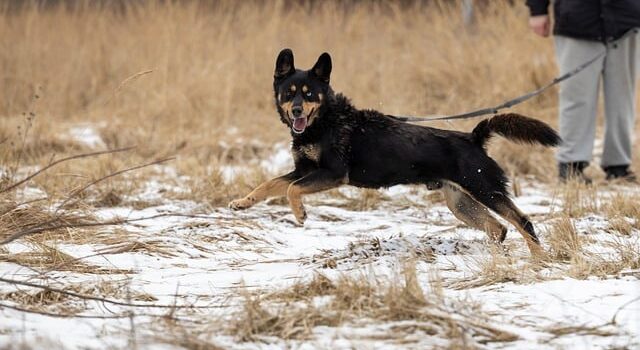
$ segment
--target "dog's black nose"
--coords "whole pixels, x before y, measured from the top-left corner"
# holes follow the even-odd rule
[[[302,114],[303,110],[302,106],[295,106],[292,108],[292,112],[293,116],[297,118],[298,117]]]

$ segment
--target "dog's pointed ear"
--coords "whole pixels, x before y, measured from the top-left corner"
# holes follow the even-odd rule
[[[293,53],[291,49],[285,48],[279,54],[277,58],[276,63],[274,75],[275,80],[281,79],[295,72],[294,59]]]
[[[327,52],[321,54],[318,59],[311,71],[314,75],[323,81],[329,84],[332,67],[331,57]]]

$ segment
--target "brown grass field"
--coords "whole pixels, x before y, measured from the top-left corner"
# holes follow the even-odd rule
[[[523,2],[491,1],[470,24],[463,23],[459,1],[442,0],[407,2],[381,1],[156,1],[117,2],[118,6],[93,6],[91,1],[77,1],[75,6],[38,6],[38,2],[0,1],[0,241],[15,235],[33,250],[13,255],[0,244],[0,261],[43,271],[68,271],[100,275],[131,273],[127,270],[92,265],[56,249],[57,244],[98,243],[116,250],[159,256],[173,256],[172,246],[159,240],[143,242],[114,219],[108,232],[93,216],[99,208],[121,206],[143,209],[158,203],[135,197],[149,180],[179,185],[181,190],[164,194],[169,200],[188,200],[209,209],[220,208],[269,176],[257,163],[273,153],[274,145],[289,143],[289,131],[279,120],[273,104],[272,77],[276,54],[286,46],[294,50],[297,68],[309,68],[321,52],[329,52],[333,59],[332,87],[348,95],[358,108],[371,108],[395,115],[453,114],[493,106],[542,86],[557,76],[552,39],[537,38],[527,27],[528,11]],[[639,194],[613,191],[596,165],[587,170],[597,180],[595,186],[557,185],[553,150],[518,146],[496,138],[489,151],[507,171],[517,196],[522,186],[540,185],[563,202],[562,209],[534,219],[547,223],[549,261],[541,265],[496,253],[476,264],[475,275],[445,285],[463,289],[508,282],[525,284],[545,280],[537,271],[554,264],[561,265],[554,278],[581,278],[613,276],[625,269],[640,270],[640,256],[633,246],[619,240],[611,243],[619,258],[608,260],[587,250],[589,239],[578,235],[572,219],[598,214],[609,222],[608,230],[621,237],[637,236],[640,227]],[[359,317],[382,320],[437,320],[423,331],[456,339],[448,348],[474,348],[461,341],[460,329],[469,329],[492,341],[511,341],[518,336],[474,319],[448,317],[445,298],[426,300],[411,268],[400,271],[396,288],[347,277],[333,282],[318,274],[308,286],[300,282],[289,289],[260,297],[243,290],[244,307],[229,328],[241,341],[258,339],[265,335],[288,339],[304,339],[315,325],[339,325]],[[65,305],[68,295],[46,290],[36,294],[0,293],[0,301],[11,301],[30,309],[74,314],[83,307]],[[169,316],[153,328],[174,338],[167,343],[191,349],[217,348]],[[511,110],[557,125],[557,87]],[[152,301],[154,297],[141,292],[124,293],[121,285],[105,283],[92,287],[73,285],[66,290],[118,299]],[[362,190],[343,204],[352,211],[367,211],[388,200],[377,191]],[[88,126],[97,132],[102,142],[92,147],[72,136],[74,128]],[[435,127],[470,131],[477,120],[430,123]],[[247,171],[228,184],[223,180],[222,167],[243,166]],[[77,155],[82,157],[57,164],[17,187],[12,185],[55,161]],[[335,302],[309,311],[312,296],[333,295]],[[286,304],[275,316],[262,303]],[[135,148],[99,155],[90,153],[129,147]],[[26,195],[26,188],[39,190],[37,198]],[[288,303],[304,303],[303,309],[290,308]],[[422,311],[408,310],[407,305],[421,305]],[[175,170],[167,174],[156,162]],[[475,304],[462,307],[476,314]],[[640,154],[635,152],[636,173]],[[424,200],[442,201],[425,195]],[[353,291],[366,295],[361,300]]]
[[[97,126],[107,148],[137,146],[126,158],[133,163],[174,155],[179,172],[202,180],[211,176],[205,169],[215,169],[219,164],[255,158],[264,146],[289,140],[286,128],[279,123],[272,102],[271,79],[276,53],[285,46],[294,49],[299,67],[311,66],[321,52],[331,52],[335,67],[331,78],[334,89],[350,96],[357,107],[378,109],[390,114],[415,115],[458,113],[497,104],[541,86],[556,75],[552,41],[534,37],[527,27],[527,8],[494,2],[477,17],[474,26],[464,27],[458,7],[442,0],[408,6],[386,1],[345,5],[336,2],[300,3],[293,1],[252,2],[217,1],[209,7],[196,2],[159,4],[150,0],[142,5],[127,5],[125,13],[80,6],[70,11],[61,6],[43,10],[28,6],[20,11],[3,10],[0,26],[0,61],[2,69],[0,92],[2,164],[44,164],[54,155],[59,157],[83,150],[63,135],[75,123],[91,123]],[[531,174],[544,181],[555,180],[551,152],[534,151],[498,142],[491,152],[515,176]],[[513,110],[556,124],[556,92],[550,91]],[[439,127],[469,130],[478,121],[432,124]],[[93,176],[108,166],[101,162],[82,168]]]

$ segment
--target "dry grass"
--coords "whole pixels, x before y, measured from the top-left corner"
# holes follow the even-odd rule
[[[582,217],[587,214],[598,212],[600,208],[599,204],[599,193],[598,188],[575,181],[570,181],[558,188],[558,197],[561,201],[562,205],[562,215],[567,215],[572,218]]]
[[[473,288],[511,282],[519,284],[527,284],[552,279],[571,277],[571,278],[584,279],[591,277],[605,278],[618,275],[625,270],[637,270],[640,266],[640,248],[636,239],[629,235],[633,228],[625,219],[622,227],[616,227],[615,232],[621,234],[605,241],[594,239],[577,230],[572,218],[566,214],[553,219],[542,232],[547,247],[545,260],[525,262],[521,257],[507,255],[504,251],[513,251],[513,249],[492,247],[491,252],[488,256],[479,258],[470,258],[469,263],[475,273],[471,276],[446,282],[447,287],[457,289]],[[629,203],[618,198],[614,197],[613,203]],[[614,222],[612,220],[608,229],[612,231]],[[620,213],[626,213],[615,209],[608,209]]]
[[[633,241],[619,239],[608,243],[607,247],[613,251],[609,254],[585,253],[574,261],[571,265],[568,271],[569,276],[576,278],[583,279],[593,276],[604,278],[613,276],[617,276],[623,271],[628,269],[635,270],[640,269],[640,246],[637,240]]]
[[[551,227],[546,234],[546,240],[549,246],[549,257],[555,261],[570,261],[579,257],[583,249],[583,238],[579,237],[578,233],[573,223],[569,217],[562,217],[551,225]]]
[[[93,150],[138,146],[124,154],[88,158],[65,163],[30,181],[16,191],[0,194],[0,238],[52,221],[71,224],[92,221],[95,209],[119,205],[140,208],[154,203],[128,199],[152,179],[172,184],[181,191],[163,193],[167,199],[189,199],[217,208],[268,178],[258,161],[273,153],[272,144],[289,142],[288,130],[279,123],[272,101],[271,81],[275,56],[284,46],[293,48],[299,68],[308,68],[322,51],[329,51],[334,59],[333,88],[350,96],[356,106],[396,114],[456,113],[495,104],[542,86],[556,75],[552,41],[535,38],[527,28],[527,10],[521,2],[512,7],[494,0],[471,28],[465,27],[454,2],[431,1],[427,4],[405,5],[395,2],[298,2],[282,0],[269,2],[220,0],[203,7],[201,2],[123,2],[123,12],[78,5],[74,11],[55,6],[45,9],[27,5],[19,12],[0,7],[0,190],[56,159]],[[393,326],[399,335],[417,331],[450,339],[452,348],[473,347],[476,343],[515,340],[514,335],[488,325],[475,305],[458,305],[435,292],[426,296],[415,280],[415,270],[407,269],[390,284],[366,277],[330,280],[320,275],[310,282],[297,284],[285,291],[261,298],[249,295],[231,330],[243,341],[269,335],[285,339],[309,338],[318,325],[357,324],[368,318],[386,322],[411,321]],[[0,261],[13,262],[37,269],[89,273],[129,273],[94,266],[61,251],[56,244],[91,242],[108,246],[102,253],[134,252],[162,256],[175,254],[163,241],[143,240],[124,229],[56,228],[30,236],[22,242],[31,250],[13,255],[0,245]],[[612,259],[586,253],[570,234],[568,242],[558,240],[551,249],[558,264],[566,264],[570,274],[578,278],[612,275],[640,265],[637,249],[625,240],[611,243]],[[599,205],[596,190],[572,184],[560,190],[566,212],[571,218],[603,210],[611,220],[611,230],[627,235],[640,226],[636,197],[614,197],[608,207]],[[545,182],[555,181],[555,163],[551,150],[518,146],[497,138],[489,150],[512,178],[532,177]],[[536,278],[534,269],[498,252],[479,266],[479,274],[466,287],[513,281],[521,284]],[[178,157],[170,164],[181,180],[154,167],[108,180],[79,193],[67,211],[54,212],[56,205],[87,184],[115,171],[169,156]],[[513,109],[556,125],[557,97],[552,90]],[[2,297],[20,304],[48,307],[69,305],[64,296],[51,292],[20,292]],[[370,210],[386,199],[379,191],[367,190],[344,200],[351,210]],[[70,136],[71,128],[86,124],[99,135],[103,143],[92,147]],[[171,344],[192,348],[216,348],[215,344],[189,336],[181,330]],[[247,171],[229,183],[223,175],[227,166],[240,166]],[[470,130],[478,121],[432,124],[437,127]],[[240,231],[207,239],[242,239],[248,241],[257,239]],[[26,189],[36,190],[45,199],[31,203]],[[81,292],[126,298],[112,290]],[[442,201],[438,193],[425,201]],[[569,227],[556,227],[567,236]]]
[[[0,104],[0,141],[5,145],[0,152],[0,165],[11,171],[2,174],[6,182],[24,165],[46,164],[53,155],[62,156],[86,150],[87,146],[69,137],[70,127],[87,124],[97,131],[107,149],[135,145],[139,147],[124,157],[104,157],[62,167],[54,173],[30,183],[53,198],[62,196],[86,181],[125,166],[175,154],[179,158],[170,165],[187,178],[179,184],[185,191],[167,196],[220,206],[266,178],[263,170],[249,160],[265,159],[274,143],[288,140],[287,130],[279,123],[272,104],[271,79],[275,55],[283,47],[293,47],[299,67],[308,67],[323,50],[331,53],[334,59],[333,87],[349,95],[357,106],[373,108],[392,114],[452,113],[492,105],[538,87],[556,75],[551,42],[533,37],[526,25],[527,10],[523,5],[509,6],[500,1],[492,2],[470,29],[461,23],[460,8],[444,1],[410,5],[388,2],[343,4],[339,2],[305,3],[278,1],[263,3],[221,0],[207,7],[196,1],[183,3],[129,2],[118,12],[78,5],[74,11],[55,6],[43,11],[26,5],[21,11],[0,10],[0,65],[5,68],[0,74]],[[543,181],[553,180],[554,166],[551,150],[525,148],[497,139],[490,150],[511,176],[532,175]],[[116,200],[136,191],[154,172],[147,171],[130,178],[106,182],[102,189],[87,193],[91,205],[102,206],[117,203],[139,207],[153,203],[122,203]],[[552,91],[517,107],[517,111],[555,124],[556,96]],[[376,206],[384,197],[370,189],[345,205],[363,211]],[[255,171],[228,184],[221,175],[222,166],[241,164]],[[433,124],[440,127],[468,130],[478,121]]]
[[[182,173],[202,179],[211,176],[200,169],[252,159],[275,141],[287,140],[287,130],[278,122],[271,100],[271,74],[276,53],[283,47],[293,47],[299,67],[310,66],[320,52],[329,51],[334,57],[333,87],[350,95],[357,106],[377,108],[387,113],[410,114],[453,113],[497,103],[539,86],[555,74],[551,43],[531,37],[527,27],[525,6],[510,7],[496,1],[469,31],[464,28],[457,8],[442,3],[408,6],[387,2],[344,5],[332,1],[315,4],[310,12],[306,5],[288,1],[262,3],[225,1],[204,10],[196,2],[163,4],[151,2],[125,4],[127,15],[89,8],[69,12],[60,7],[42,11],[30,8],[17,12],[0,12],[0,64],[5,68],[0,75],[0,108],[3,120],[0,139],[23,150],[2,155],[8,165],[21,153],[22,163],[44,162],[52,152],[68,154],[85,147],[65,136],[71,125],[92,122],[108,148],[138,145],[132,160],[180,154],[176,165]],[[501,144],[494,154],[514,173],[547,175],[550,151],[529,152]],[[520,112],[550,121],[554,120],[555,96],[551,92],[519,108]],[[469,129],[476,122],[439,126]],[[26,123],[33,125],[27,135],[17,129]],[[532,156],[514,158],[513,154]]]
[[[613,262],[617,267],[616,273],[623,269],[640,269],[640,247],[638,239],[632,240],[627,240],[617,239],[609,243],[608,247],[612,249],[616,257]]]
[[[166,242],[163,240],[159,239],[157,240],[137,241],[131,240],[112,245],[112,246],[97,251],[101,254],[109,254],[132,253],[140,253],[150,255],[155,255],[165,257],[174,257],[177,255],[171,250],[175,248],[173,245]]]
[[[419,242],[412,242],[407,240],[401,235],[396,237],[382,238],[375,237],[357,240],[349,243],[346,248],[337,250],[329,249],[324,250],[319,253],[312,256],[308,261],[324,268],[330,268],[334,269],[345,263],[348,264],[354,263],[361,264],[366,264],[379,259],[384,256],[391,256],[404,259],[409,258],[431,263],[436,260],[436,254],[433,246],[439,244],[438,240],[427,238]],[[464,243],[455,246],[455,250],[462,252],[469,248]]]
[[[568,326],[560,324],[552,326],[546,328],[545,331],[553,335],[553,339],[568,335],[573,336],[582,335],[586,335],[602,337],[619,336],[619,332],[607,329],[608,325],[590,326],[586,325],[576,326]]]
[[[85,212],[64,211],[56,212],[54,205],[45,201],[41,201],[25,204],[8,199],[9,195],[4,195],[0,194],[0,241],[9,238],[10,234],[19,231],[27,230],[43,226],[51,226],[57,223],[73,225],[85,223],[92,219],[91,215]],[[49,238],[69,238],[67,229],[54,229],[47,232]]]
[[[587,237],[580,235],[569,217],[563,217],[551,225],[546,234],[546,240],[549,246],[549,254],[550,262],[560,264],[560,276],[565,275],[573,278],[584,279],[594,276],[603,278],[617,275],[625,269],[640,269],[640,248],[637,241],[626,237],[615,237],[611,240],[604,242],[597,242],[607,250],[598,249],[594,251],[589,245],[590,241]]]
[[[607,228],[608,232],[621,234],[627,236],[631,235],[633,229],[639,225],[637,219],[633,224],[626,218],[617,215],[609,219],[609,225]]]
[[[640,197],[636,194],[615,193],[607,202],[603,207],[603,211],[609,220],[610,221],[609,230],[624,235],[630,235],[633,229],[640,230]]]
[[[186,187],[184,192],[178,193],[168,193],[166,198],[195,200],[215,207],[226,206],[231,200],[245,195],[267,179],[263,171],[254,166],[250,166],[246,171],[235,175],[234,179],[230,182],[226,181],[223,175],[218,171],[211,172],[207,170],[210,167],[202,167],[203,170],[191,170],[192,172],[197,171],[198,175],[191,177],[181,185]]]
[[[336,327],[345,324],[356,326],[364,326],[372,320],[384,322],[411,321],[412,328],[407,323],[399,324],[394,328],[399,334],[388,334],[385,339],[401,341],[403,328],[419,330],[426,335],[447,339],[452,347],[490,342],[508,342],[518,339],[516,335],[490,325],[482,315],[477,305],[455,301],[445,300],[442,293],[438,291],[438,284],[433,284],[431,293],[427,296],[417,281],[415,265],[408,263],[400,273],[387,282],[381,282],[379,278],[364,276],[352,277],[344,276],[335,281],[318,274],[310,282],[300,282],[285,290],[263,296],[247,294],[243,309],[234,316],[230,331],[243,341],[254,341],[269,336],[285,339],[303,339],[312,337],[314,327],[322,326]]]
[[[62,192],[80,178],[93,178],[119,167],[169,155],[179,155],[173,165],[181,175],[189,176],[183,196],[218,206],[264,177],[263,171],[257,170],[257,177],[235,187],[220,182],[220,167],[265,157],[273,143],[287,141],[288,133],[278,120],[272,104],[271,79],[275,55],[283,47],[293,47],[299,67],[309,67],[320,52],[329,51],[334,59],[333,87],[348,94],[358,107],[376,108],[391,114],[454,113],[495,104],[541,86],[556,74],[551,41],[538,39],[530,33],[526,23],[527,11],[524,5],[509,6],[494,0],[470,28],[463,25],[458,6],[441,0],[411,5],[389,2],[361,3],[276,1],[264,3],[222,0],[206,5],[198,1],[163,3],[150,1],[126,2],[116,12],[78,4],[73,10],[52,6],[45,10],[26,5],[19,12],[0,8],[0,82],[0,141],[4,146],[0,152],[0,166],[18,171],[16,165],[45,164],[54,153],[60,156],[86,150],[87,146],[69,137],[69,129],[79,124],[93,126],[109,149],[137,144],[137,149],[125,158],[100,159],[64,169],[35,183],[50,195]],[[525,148],[497,139],[490,151],[512,176],[533,175],[544,181],[554,180],[554,163],[551,150]],[[555,124],[556,97],[552,90],[516,108],[520,112]],[[359,205],[364,209],[375,206],[379,198],[372,192],[365,191]],[[478,121],[433,124],[440,127],[468,130]],[[127,181],[111,185],[122,193],[131,192],[140,181]]]
[[[389,199],[377,189],[364,189],[357,192],[357,194],[348,196],[339,191],[335,190],[330,193],[340,198],[345,200],[339,203],[335,205],[351,210],[358,211],[366,211],[378,208],[381,203],[382,202]]]
[[[461,279],[447,282],[447,287],[458,289],[464,289],[481,287],[504,283],[530,284],[545,279],[536,272],[540,269],[539,261],[526,262],[520,257],[511,256],[506,253],[507,248],[491,246],[489,256],[478,258],[471,258],[469,261],[470,266],[474,272],[471,276]]]
[[[445,283],[448,288],[463,289],[482,287],[505,283],[529,284],[547,280],[568,278],[585,279],[593,277],[602,278],[609,278],[619,276],[626,270],[633,272],[640,268],[640,246],[637,238],[622,235],[618,235],[604,241],[591,238],[578,231],[570,217],[566,216],[557,217],[542,233],[547,246],[546,256],[543,260],[524,261],[522,257],[506,255],[505,251],[513,251],[513,249],[502,249],[494,247],[489,255],[478,258],[472,257],[467,259],[470,267],[474,273],[468,277],[450,280]]]
[[[152,343],[159,343],[163,345],[169,345],[173,347],[178,347],[182,349],[193,350],[223,350],[226,348],[206,340],[200,339],[196,336],[194,336],[193,332],[184,326],[173,324],[164,328],[164,332],[150,336],[148,340],[145,341],[145,344]]]
[[[13,263],[43,271],[51,270],[72,272],[90,274],[122,274],[133,273],[129,270],[104,267],[90,264],[77,257],[72,256],[55,247],[39,241],[36,239],[30,239],[30,244],[27,245],[29,251],[18,253],[0,253],[0,262],[6,262]]]
[[[78,295],[90,296],[100,298],[109,298],[125,300],[132,302],[138,301],[151,302],[158,300],[148,293],[131,291],[126,281],[117,282],[103,281],[102,282],[89,284],[85,283],[71,283],[64,286],[64,293],[53,290],[24,288],[19,286],[13,291],[0,293],[0,300],[12,302],[14,305],[23,307],[28,310],[35,312],[43,312],[54,313],[62,315],[76,315],[91,308],[89,300],[75,297],[66,293],[75,293]]]
[[[23,201],[16,201],[17,193],[21,187],[10,189],[11,185],[7,183],[0,190],[0,240],[3,244],[22,239],[27,250],[19,253],[12,253],[7,249],[0,250],[0,261],[13,263],[37,269],[43,272],[47,270],[70,271],[81,273],[108,274],[128,273],[131,271],[94,266],[85,262],[79,257],[72,256],[55,247],[58,242],[73,243],[103,243],[100,239],[96,239],[96,225],[90,229],[86,228],[92,226],[98,221],[81,201],[76,201],[73,194],[60,198],[57,203],[45,198]],[[61,208],[64,203],[74,203],[76,208]],[[105,240],[111,242],[115,239],[113,235]],[[11,184],[18,184],[21,182],[13,180]],[[44,171],[41,176],[49,175]]]
[[[556,188],[555,196],[561,204],[561,210],[558,214],[572,218],[579,218],[589,214],[603,214],[610,220],[625,217],[630,220],[635,229],[640,227],[640,196],[633,191],[621,191],[620,188],[613,188],[600,184],[588,185],[575,181],[571,181]]]

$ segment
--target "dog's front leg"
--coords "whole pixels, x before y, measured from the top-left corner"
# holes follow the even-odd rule
[[[318,169],[294,182],[287,188],[287,196],[290,206],[297,221],[301,224],[303,224],[306,218],[306,212],[302,200],[302,195],[314,193],[337,187],[348,182],[347,177],[345,173],[333,171],[328,169]]]
[[[297,180],[300,177],[296,171],[292,172],[265,182],[260,185],[243,198],[237,199],[232,201],[228,204],[229,208],[236,210],[246,209],[261,201],[262,201],[269,197],[275,197],[279,196],[281,197],[287,195],[287,190],[293,181]]]

